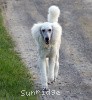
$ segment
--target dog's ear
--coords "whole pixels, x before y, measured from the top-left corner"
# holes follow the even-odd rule
[[[61,39],[62,31],[62,27],[57,23],[52,23],[52,32],[53,30],[52,39],[53,43],[54,42],[58,40],[60,37]]]
[[[40,35],[40,31],[42,24],[43,23],[36,23],[38,24],[34,24],[31,30],[32,35],[36,42],[39,42]]]

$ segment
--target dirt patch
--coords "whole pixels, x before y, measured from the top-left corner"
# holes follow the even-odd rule
[[[80,20],[81,24],[82,24],[83,28],[85,31],[86,36],[88,36],[90,40],[91,39],[92,41],[92,22],[91,18],[84,17],[83,19],[83,16]]]

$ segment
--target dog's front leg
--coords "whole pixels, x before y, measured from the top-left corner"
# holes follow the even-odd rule
[[[43,89],[47,90],[48,88],[47,80],[46,67],[46,58],[44,57],[40,57],[39,60],[39,64],[40,74],[41,78],[40,76],[41,80],[42,88]]]
[[[57,57],[54,56],[52,57],[50,57],[49,60],[49,77],[48,77],[50,82],[53,82],[54,80],[54,74],[55,62],[55,58]]]

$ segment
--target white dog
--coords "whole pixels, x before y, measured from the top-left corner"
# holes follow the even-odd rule
[[[48,10],[48,22],[34,24],[34,25],[31,30],[32,32],[33,37],[35,40],[37,44],[39,55],[39,63],[38,63],[40,68],[41,76],[41,78],[42,88],[46,90],[47,88],[48,90],[48,81],[51,82],[52,82],[56,79],[58,75],[59,65],[59,51],[61,42],[62,28],[58,23],[58,18],[60,15],[60,9],[56,6],[52,5],[54,6],[51,6]],[[48,59],[48,64],[46,63],[47,61]],[[45,69],[48,68],[48,71]]]

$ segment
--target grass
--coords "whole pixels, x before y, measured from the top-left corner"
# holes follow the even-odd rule
[[[33,83],[31,75],[28,72],[28,70],[23,63],[17,53],[17,52],[14,51],[14,44],[12,40],[4,26],[3,21],[1,10],[0,11],[0,100],[37,100],[37,96],[32,95],[28,96],[21,96],[21,92],[22,90],[26,90],[27,92],[29,91],[33,91],[34,89],[34,83]]]

